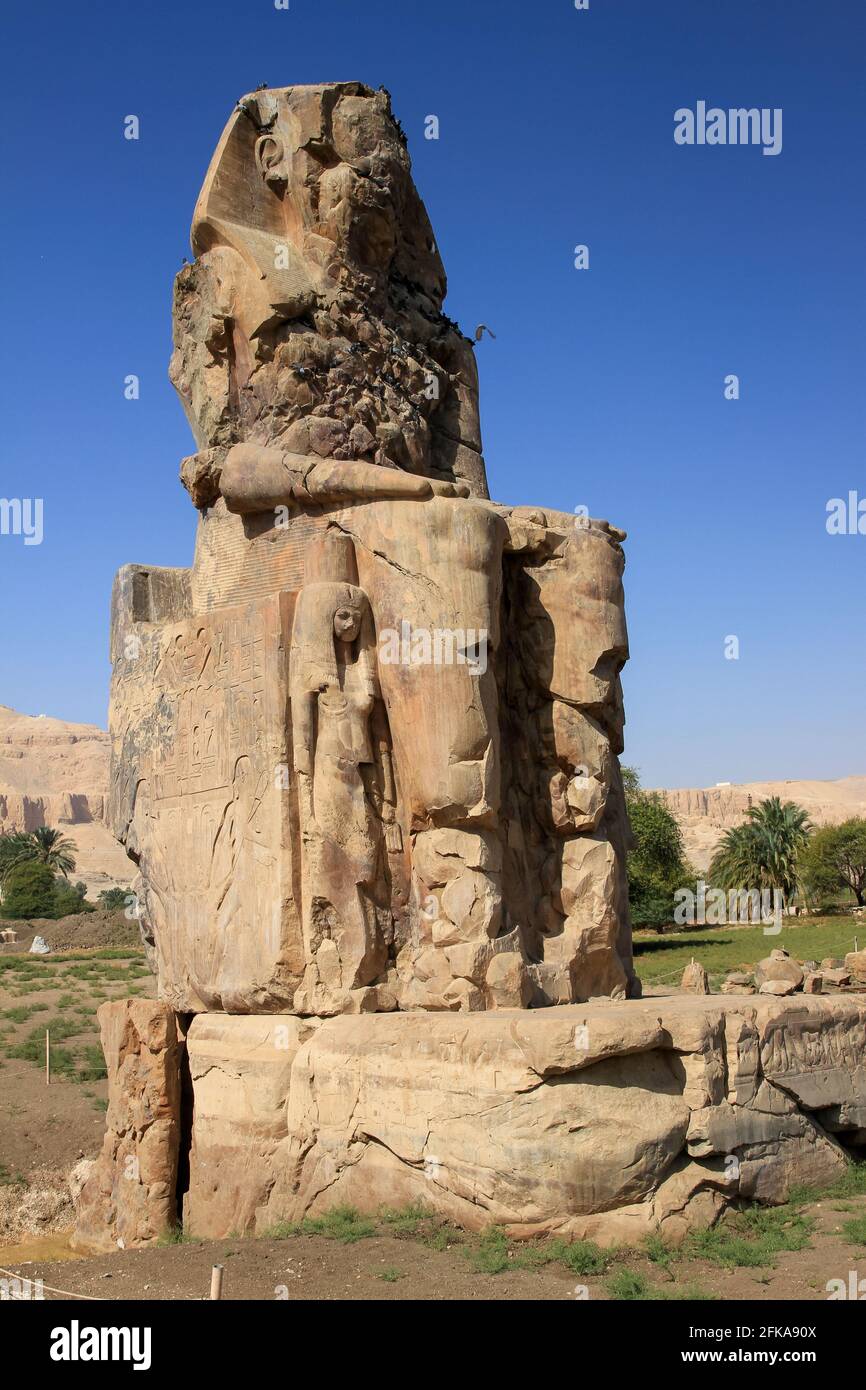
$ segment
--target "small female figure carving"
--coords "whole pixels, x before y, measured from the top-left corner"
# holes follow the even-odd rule
[[[304,871],[303,914],[307,959],[317,967],[311,983],[329,992],[344,992],[372,982],[385,969],[388,947],[379,921],[389,901],[385,848],[399,851],[402,839],[395,815],[396,795],[387,718],[377,676],[374,626],[369,601],[363,590],[351,583],[317,582],[306,585],[299,596],[294,623],[291,657],[293,759],[297,782]]]

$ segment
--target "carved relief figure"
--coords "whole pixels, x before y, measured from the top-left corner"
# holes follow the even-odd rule
[[[387,722],[376,669],[375,637],[369,600],[363,590],[350,583],[316,582],[303,587],[296,610],[290,661],[294,763],[303,849],[303,924],[309,965],[300,1007],[321,1013],[342,1007],[342,993],[372,983],[387,967],[387,942],[383,924],[388,914],[389,884],[386,849],[401,849],[400,829],[396,822],[396,794]]]

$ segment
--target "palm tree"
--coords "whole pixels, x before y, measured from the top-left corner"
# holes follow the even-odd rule
[[[802,888],[800,857],[812,829],[806,810],[792,802],[782,803],[778,797],[772,797],[749,809],[750,823],[755,827],[762,850],[770,886],[779,888],[786,899]]]
[[[0,835],[0,883],[10,868],[21,859],[22,855],[31,845],[31,840],[28,834],[21,832],[7,832]]]
[[[53,870],[61,873],[66,877],[75,870],[77,848],[74,842],[63,837],[60,831],[42,825],[32,832],[32,839],[36,849],[35,858]]]
[[[34,860],[44,864],[53,871],[61,873],[66,877],[75,870],[77,846],[72,841],[63,837],[61,832],[46,826],[42,826],[29,833],[16,832],[0,837],[0,882],[4,882],[10,871],[19,864]]]
[[[738,889],[746,885],[759,886],[762,881],[762,872],[752,827],[746,823],[724,832],[706,874],[710,883],[724,889],[734,888]]]
[[[782,803],[778,797],[772,797],[748,809],[746,822],[725,833],[707,872],[712,884],[724,889],[779,889],[785,903],[797,891],[802,889],[799,859],[812,828],[806,811],[792,802]]]

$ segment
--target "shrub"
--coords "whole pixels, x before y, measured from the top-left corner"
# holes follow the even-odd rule
[[[851,891],[860,907],[866,904],[866,818],[852,818],[838,825],[822,827],[814,832],[806,846],[803,858],[803,873],[807,887],[820,902],[825,902],[839,895],[841,889]]]
[[[54,871],[46,864],[34,859],[27,859],[7,871],[3,884],[2,916],[12,920],[40,918],[54,919],[95,910],[95,905],[86,901],[81,894],[86,890],[83,883],[72,886],[66,880],[56,877]]]
[[[633,844],[627,859],[630,916],[635,928],[650,928],[660,932],[674,920],[674,893],[695,877],[686,860],[681,830],[662,793],[642,790],[636,769],[625,767],[623,771],[623,785]]]
[[[115,886],[102,891],[98,896],[98,904],[104,908],[111,910],[123,909],[126,907],[127,899],[130,895],[130,890]]]
[[[86,889],[84,884],[77,884],[74,888],[62,881],[55,881],[54,903],[52,911],[49,915],[56,918],[95,911],[95,905],[86,901],[79,889]]]
[[[10,869],[4,881],[3,906],[3,915],[12,920],[54,916],[56,887],[54,875],[49,867],[34,860],[21,863]]]

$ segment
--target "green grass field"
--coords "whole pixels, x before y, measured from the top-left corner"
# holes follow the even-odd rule
[[[799,960],[820,960],[826,957],[842,957],[855,949],[855,936],[861,949],[866,945],[866,920],[847,916],[832,916],[810,919],[805,923],[796,918],[778,934],[765,934],[762,927],[726,927],[695,929],[662,935],[642,933],[634,935],[635,968],[645,984],[676,984],[683,970],[692,958],[702,963],[716,986],[729,971],[751,968],[774,949],[782,947]]]
[[[5,1059],[28,1062],[41,1069],[45,1066],[45,1034],[50,1033],[52,1075],[87,1085],[105,1080],[106,1072],[95,1011],[101,1001],[142,993],[154,986],[142,949],[127,947],[64,952],[35,957],[19,952],[0,956],[0,1068]],[[90,1096],[96,1108],[105,1109],[104,1097]]]

